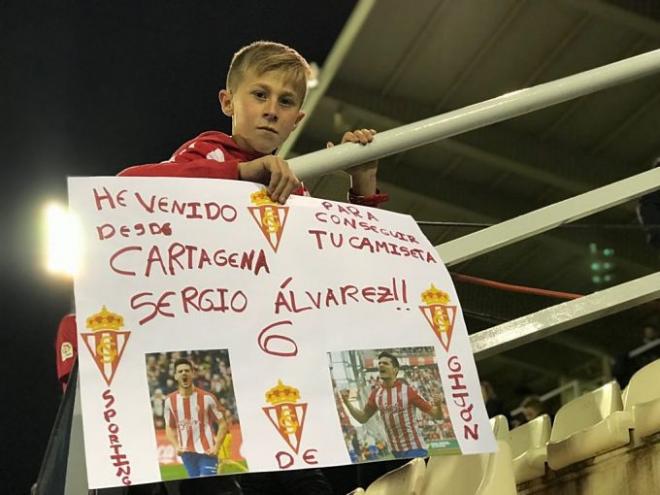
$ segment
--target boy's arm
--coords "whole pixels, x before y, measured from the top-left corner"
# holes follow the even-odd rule
[[[172,177],[191,177],[202,178],[231,179],[240,180],[238,167],[240,159],[231,155],[225,147],[223,142],[217,136],[210,136],[206,133],[186,142],[176,150],[169,160],[159,163],[132,166],[121,171],[118,176]]]
[[[239,177],[244,180],[261,183],[267,185],[268,193],[272,201],[278,201],[284,205],[290,194],[301,186],[300,182],[284,160],[278,156],[272,155],[267,155],[248,162],[244,162],[239,165]]]
[[[379,191],[377,187],[377,181],[378,159],[370,162],[365,163],[352,167],[347,170],[351,178],[350,187],[348,198],[351,203],[369,206],[375,206],[388,200],[388,195]],[[344,134],[340,143],[352,142],[365,145],[373,141],[374,135],[378,132],[373,129],[359,129]],[[328,142],[326,147],[332,147],[334,143]]]
[[[371,196],[377,193],[377,187],[376,180],[378,165],[378,160],[373,161],[351,167],[347,171],[351,177],[351,193],[357,196]],[[363,129],[345,133],[342,139],[342,143],[349,142],[353,142],[365,145],[373,141],[373,138],[376,133],[375,129]]]
[[[301,186],[300,182],[290,169],[287,163],[279,157],[271,155],[266,155],[250,161],[239,160],[230,153],[217,138],[206,133],[199,137],[184,143],[172,156],[167,162],[141,165],[130,167],[120,172],[118,176],[175,177],[188,177],[243,180],[260,183],[268,186],[268,192],[272,200],[284,203],[290,194]]]
[[[199,159],[186,162],[168,162],[140,165],[129,167],[119,172],[118,176],[161,177],[190,177],[203,178],[232,179],[236,180],[240,179],[238,170],[239,160],[233,160],[221,162],[210,159]]]
[[[289,168],[285,161],[276,156],[267,155],[251,161],[243,162],[232,160],[221,162],[210,159],[200,159],[183,162],[167,162],[134,166],[123,170],[118,174],[119,176],[160,177],[188,177],[222,179],[243,180],[261,183],[268,186],[268,191],[272,200],[284,204],[291,193],[300,187],[301,183]]]

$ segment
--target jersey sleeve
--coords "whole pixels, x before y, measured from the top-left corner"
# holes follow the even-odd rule
[[[419,395],[419,393],[412,387],[408,387],[408,401],[413,404],[419,409],[428,414],[430,414],[433,406],[427,401]]]
[[[239,160],[227,156],[228,154],[221,144],[209,142],[203,139],[193,139],[180,147],[167,162],[131,166],[121,171],[118,176],[149,177],[185,177],[228,179],[239,180]]]

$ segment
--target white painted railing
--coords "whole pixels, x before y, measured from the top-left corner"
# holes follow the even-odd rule
[[[531,112],[604,89],[631,81],[660,71],[660,53],[659,49],[561,79],[516,91],[470,106],[379,133],[369,146],[362,146],[352,143],[348,143],[290,159],[289,164],[299,178],[306,179],[401,152]]]
[[[291,159],[288,163],[302,180],[397,153],[524,114],[655,73],[660,71],[660,49],[561,79],[511,93],[438,116],[379,133],[368,147],[348,143]],[[656,168],[487,228],[435,247],[446,265],[454,264],[546,231],[558,226],[598,212],[660,188],[660,168]],[[550,335],[660,297],[660,272],[513,320],[472,335],[471,340],[476,359],[480,359]]]

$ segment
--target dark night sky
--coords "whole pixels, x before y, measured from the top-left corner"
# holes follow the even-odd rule
[[[91,1],[0,1],[0,142],[4,204],[0,211],[2,231],[2,330],[1,334],[3,393],[1,491],[8,494],[26,493],[36,476],[60,398],[55,374],[53,341],[59,318],[70,309],[72,284],[46,275],[41,264],[40,222],[43,205],[50,199],[65,201],[67,175],[114,175],[128,165],[163,160],[184,141],[207,129],[229,130],[229,123],[218,109],[216,94],[223,85],[227,63],[235,50],[254,39],[271,39],[292,45],[309,59],[321,65],[356,2],[349,0],[327,2],[285,1]]]

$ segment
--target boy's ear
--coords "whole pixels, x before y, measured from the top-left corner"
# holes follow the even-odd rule
[[[231,117],[233,116],[233,104],[231,91],[226,89],[221,89],[218,95],[219,100],[222,111],[226,116]]]
[[[306,115],[304,112],[300,111],[299,111],[298,115],[296,118],[294,125],[294,130],[297,126],[303,119]]]

